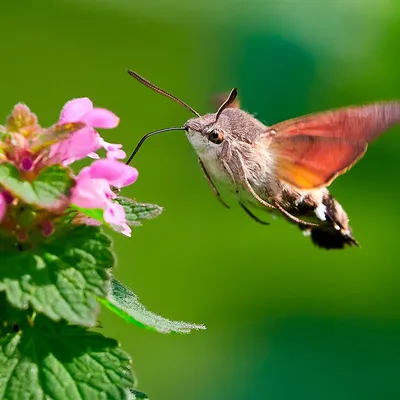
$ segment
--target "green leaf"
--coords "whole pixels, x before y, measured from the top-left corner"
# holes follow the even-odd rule
[[[79,207],[73,204],[72,203],[71,208],[76,210],[80,213],[85,215],[85,216],[96,220],[104,224],[106,224],[105,220],[104,219],[104,211],[103,209],[91,208],[93,209],[83,208]]]
[[[15,307],[25,309],[30,306],[39,313],[43,313],[54,320],[64,319],[72,323],[88,326],[95,326],[99,309],[95,296],[104,296],[108,293],[109,271],[114,263],[114,257],[110,249],[111,243],[110,239],[102,233],[98,227],[78,226],[61,235],[52,235],[50,241],[43,243],[41,247],[29,249],[23,251],[11,250],[4,247],[0,252],[0,291],[6,292],[8,302]]]
[[[0,337],[0,398],[9,400],[32,399],[77,400],[88,399],[92,400],[108,399],[121,400],[127,398],[126,390],[134,385],[129,356],[119,348],[117,341],[105,337],[98,333],[88,331],[83,328],[75,326],[68,326],[64,323],[52,324],[40,322],[38,317],[33,327],[28,326],[20,332],[4,334]]]
[[[123,197],[119,197],[115,200],[123,207],[128,225],[131,226],[141,226],[140,220],[154,218],[161,214],[163,210],[162,207],[152,204],[139,203],[135,200]],[[104,210],[100,209],[88,209],[79,207],[73,204],[71,207],[87,217],[97,220],[103,224],[107,224],[104,219]]]
[[[207,328],[203,325],[177,321],[172,321],[151,312],[146,309],[139,301],[138,297],[128,288],[114,278],[111,279],[111,289],[107,297],[108,298],[100,298],[99,301],[119,316],[128,322],[152,331],[156,331],[162,333],[169,333],[173,332],[180,333],[188,333],[192,330],[203,330]]]
[[[115,199],[124,209],[128,225],[133,226],[140,225],[139,221],[145,219],[150,219],[154,218],[158,216],[163,212],[163,208],[155,204],[151,204],[139,203],[135,200],[124,197],[119,197]]]
[[[127,392],[127,399],[130,400],[149,400],[149,397],[144,393],[140,391],[133,389],[128,389]]]
[[[26,181],[21,179],[20,173],[14,165],[9,163],[2,163],[0,166],[0,184],[14,195],[22,200],[26,203],[45,208],[55,204],[59,200],[66,196],[69,196],[70,191],[74,184],[74,180],[71,176],[70,170],[59,165],[55,165],[44,168],[33,182]]]

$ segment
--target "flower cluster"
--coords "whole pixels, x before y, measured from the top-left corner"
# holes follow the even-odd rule
[[[127,165],[120,160],[126,157],[121,145],[106,142],[95,129],[100,128],[115,128],[119,123],[119,118],[107,109],[93,107],[91,100],[87,98],[80,98],[69,101],[63,108],[58,122],[48,129],[42,128],[38,123],[37,117],[23,104],[16,104],[5,126],[0,126],[0,230],[10,232],[21,241],[26,240],[30,232],[39,227],[43,235],[48,236],[54,231],[54,221],[67,213],[75,213],[79,221],[96,225],[102,222],[80,218],[85,210],[102,210],[102,220],[109,224],[115,229],[129,236],[131,231],[127,223],[123,207],[116,200],[116,190],[131,184],[137,179],[138,173],[136,169]],[[70,168],[70,164],[87,157],[95,159],[89,166],[85,167],[75,176]],[[106,157],[101,159],[96,152],[103,148],[106,152]]]

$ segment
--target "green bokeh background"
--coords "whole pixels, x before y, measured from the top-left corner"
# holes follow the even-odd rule
[[[131,357],[142,388],[154,399],[258,399],[281,400],[400,399],[400,316],[398,215],[400,131],[397,127],[371,145],[366,157],[349,173],[333,183],[332,191],[349,213],[354,232],[363,247],[339,252],[326,252],[317,249],[293,227],[279,220],[267,228],[254,223],[236,206],[229,211],[221,207],[211,193],[197,163],[196,156],[182,133],[170,133],[148,141],[134,161],[141,177],[123,194],[165,206],[165,214],[134,231],[131,239],[115,235],[115,249],[119,262],[114,274],[138,293],[149,308],[167,317],[205,323],[209,330],[186,336],[163,336],[130,326],[105,310],[102,315],[103,333],[118,338]],[[210,98],[216,93],[238,86],[243,106],[268,124],[301,114],[346,105],[400,97],[400,2],[386,0],[328,0],[212,1],[192,2],[181,0],[26,1],[3,1],[0,6],[1,84],[0,108],[3,120],[16,101],[26,102],[40,117],[43,126],[54,123],[63,104],[70,98],[84,96],[120,115],[120,128],[103,133],[106,139],[132,149],[142,135],[154,129],[180,125],[191,116],[187,111],[138,84],[124,72],[127,67],[135,70],[184,99],[201,113],[211,111]]]

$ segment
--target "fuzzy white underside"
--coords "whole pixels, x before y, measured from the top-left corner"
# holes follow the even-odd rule
[[[321,203],[317,208],[315,208],[314,212],[317,217],[318,218],[322,221],[325,221],[326,219],[326,207],[325,205]]]
[[[230,182],[229,176],[224,169],[221,164],[219,160],[221,149],[221,145],[217,145],[211,142],[206,138],[202,135],[192,131],[193,130],[189,130],[189,134],[187,136],[193,147],[205,166],[207,170],[214,180],[216,180],[225,185]]]

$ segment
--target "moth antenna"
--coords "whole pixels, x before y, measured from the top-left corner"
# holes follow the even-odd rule
[[[224,102],[219,108],[216,114],[216,117],[215,122],[217,122],[222,112],[227,108],[234,102],[236,98],[238,93],[237,88],[233,88],[230,93],[228,97]]]
[[[128,74],[133,77],[141,83],[155,91],[173,100],[190,111],[198,117],[201,117],[199,113],[197,113],[194,109],[184,102],[175,96],[158,87],[147,80],[141,76],[137,73],[131,70],[127,70]]]
[[[126,162],[126,165],[129,165],[132,160],[139,150],[140,148],[147,139],[152,136],[161,133],[171,131],[177,131],[181,130],[185,131],[186,129],[183,127],[172,127],[170,128],[166,128],[154,131],[147,134],[143,136],[135,148]]]

